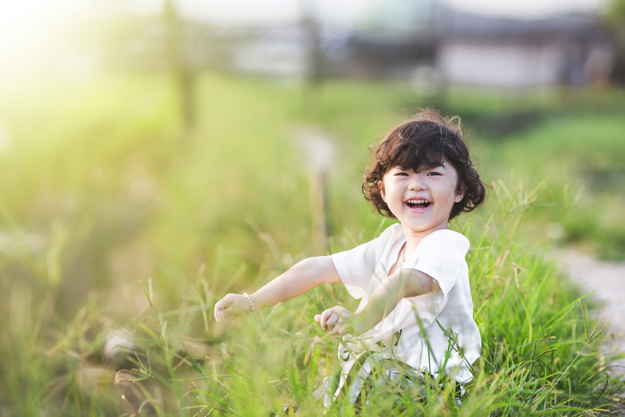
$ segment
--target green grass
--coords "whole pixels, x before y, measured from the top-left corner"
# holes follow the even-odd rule
[[[344,250],[374,237],[385,224],[362,199],[359,186],[370,144],[416,108],[433,103],[398,84],[330,81],[320,93],[304,92],[297,86],[211,74],[203,75],[198,84],[199,123],[189,136],[181,132],[169,81],[156,73],[104,77],[94,82],[46,83],[29,89],[9,85],[0,99],[0,125],[9,135],[9,146],[0,151],[0,326],[6,335],[0,343],[0,415],[97,416],[131,414],[164,416],[259,415],[288,403],[300,405],[302,415],[320,416],[320,404],[310,395],[323,376],[337,372],[336,337],[321,333],[312,319],[324,302],[354,304],[342,287],[323,288],[227,327],[212,321],[212,306],[227,291],[253,290],[302,258],[324,252],[313,240],[313,214],[305,158],[294,136],[301,126],[314,126],[334,138],[336,156],[327,174],[330,251]],[[606,376],[613,357],[600,350],[604,337],[592,315],[594,306],[577,292],[549,257],[549,244],[576,243],[607,257],[624,258],[625,241],[620,218],[623,206],[620,162],[625,154],[621,109],[625,100],[621,91],[539,91],[514,95],[455,88],[433,102],[448,114],[458,114],[465,120],[471,146],[484,178],[492,185],[486,206],[453,224],[473,242],[469,256],[476,316],[485,344],[467,399],[458,407],[446,390],[434,387],[433,400],[423,404],[401,398],[412,411],[419,409],[430,415],[604,415],[619,405],[623,381]],[[125,330],[136,347],[136,354],[119,354],[111,365],[103,353],[111,333]],[[510,114],[539,114],[528,127],[513,124],[504,135],[493,136],[492,121],[506,121]],[[398,401],[381,398],[364,415],[389,414]],[[354,415],[349,405],[338,404],[333,414]],[[115,373],[121,366],[131,371]]]

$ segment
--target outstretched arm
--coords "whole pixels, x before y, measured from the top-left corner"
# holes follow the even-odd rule
[[[440,290],[439,284],[428,275],[420,271],[412,269],[402,269],[393,274],[383,281],[372,294],[366,305],[357,316],[340,306],[335,306],[314,317],[324,330],[330,330],[335,333],[342,335],[349,333],[356,335],[361,334],[370,329],[385,318],[397,305],[402,298],[412,297]]]
[[[274,305],[299,295],[323,283],[337,283],[341,282],[330,256],[308,258],[300,262],[249,296],[250,300],[242,294],[228,294],[215,305],[214,316],[217,321],[233,319],[240,315],[251,312],[250,299],[255,310]]]

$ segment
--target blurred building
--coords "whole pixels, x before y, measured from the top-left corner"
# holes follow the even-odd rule
[[[593,16],[577,14],[566,15],[540,20],[521,20],[489,18],[458,13],[450,13],[446,18],[446,30],[438,46],[437,57],[437,67],[447,81],[455,83],[503,87],[520,87],[557,84],[577,85],[603,81],[609,78],[613,60],[613,45],[607,32]]]
[[[364,9],[360,19],[350,29],[350,34],[345,55],[347,59],[345,67],[348,75],[371,77],[412,77],[419,67],[434,67],[444,29],[442,23],[449,11],[439,0],[376,0]]]
[[[370,0],[359,18],[348,24],[341,25],[326,19],[312,10],[293,17],[290,22],[245,24],[210,22],[187,19],[180,21],[182,44],[180,48],[184,61],[191,69],[216,68],[234,72],[292,78],[320,78],[330,76],[413,79],[426,75],[426,82],[462,84],[511,88],[559,84],[577,85],[601,81],[609,78],[613,63],[613,47],[610,37],[597,18],[591,15],[573,14],[536,20],[485,17],[463,13],[450,9],[438,0]],[[162,22],[157,19],[145,24],[141,35],[129,41],[121,51],[125,58],[117,60],[128,66],[157,67],[165,65],[163,49],[169,32]]]

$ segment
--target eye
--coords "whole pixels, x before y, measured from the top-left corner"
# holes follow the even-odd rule
[[[442,174],[440,172],[434,171],[432,171],[428,173],[427,176],[441,176]]]
[[[408,173],[405,171],[398,168],[394,170],[393,176],[408,176]]]

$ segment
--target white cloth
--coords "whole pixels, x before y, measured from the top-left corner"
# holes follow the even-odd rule
[[[469,382],[472,378],[469,366],[480,356],[481,339],[478,327],[473,318],[473,305],[465,256],[470,246],[468,239],[460,233],[445,229],[434,232],[422,239],[416,250],[404,261],[402,268],[416,269],[430,276],[438,282],[441,290],[420,296],[402,299],[391,313],[371,330],[358,337],[345,336],[339,348],[339,357],[342,363],[342,375],[337,392],[341,390],[345,378],[360,355],[367,351],[385,352],[393,358],[404,362],[418,371],[424,371],[436,376],[441,369],[460,384]],[[353,249],[332,255],[333,262],[342,281],[348,291],[353,297],[362,299],[357,312],[364,307],[374,290],[389,275],[389,271],[398,258],[399,252],[406,241],[401,224],[394,224],[388,228],[377,238]]]

